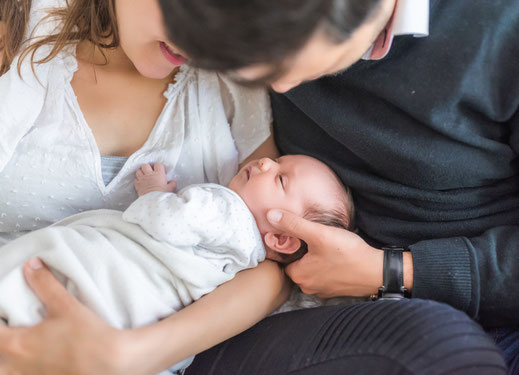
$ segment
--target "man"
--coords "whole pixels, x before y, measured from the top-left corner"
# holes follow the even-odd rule
[[[445,302],[479,320],[504,351],[510,373],[519,373],[519,301],[516,289],[519,278],[519,259],[516,248],[519,237],[519,175],[515,158],[519,149],[519,86],[517,37],[519,30],[519,4],[513,0],[487,1],[408,0],[250,1],[191,1],[161,1],[173,42],[199,66],[230,72],[244,82],[268,83],[277,94],[272,94],[276,140],[283,153],[306,153],[327,162],[354,191],[360,237],[350,233],[310,223],[287,212],[270,211],[270,222],[309,243],[309,253],[285,271],[304,291],[326,297],[341,295],[367,296],[375,293],[387,280],[397,286],[397,294]],[[384,260],[384,252],[375,249],[390,245],[403,248],[402,260]],[[232,343],[216,354],[232,362]],[[254,330],[240,337],[244,341],[261,336]],[[399,274],[386,271],[392,267],[404,270]],[[394,329],[394,324],[387,322],[386,330]],[[384,251],[399,258],[394,250]]]

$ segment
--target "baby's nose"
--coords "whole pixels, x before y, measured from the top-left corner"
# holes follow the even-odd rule
[[[268,158],[261,158],[258,164],[259,169],[263,172],[265,172],[269,170],[272,166],[274,163],[274,161],[272,159]]]

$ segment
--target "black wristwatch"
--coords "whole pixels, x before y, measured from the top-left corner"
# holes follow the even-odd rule
[[[392,300],[396,300],[410,297],[410,294],[404,285],[403,276],[403,252],[409,251],[409,249],[398,246],[389,246],[381,248],[384,250],[383,279],[383,285],[379,289],[377,295],[372,296],[372,299]]]

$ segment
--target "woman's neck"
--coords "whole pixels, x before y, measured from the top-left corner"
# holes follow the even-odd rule
[[[76,58],[101,69],[113,71],[128,72],[133,72],[138,73],[136,68],[120,46],[113,48],[102,49],[94,45],[88,41],[83,41],[76,46]]]

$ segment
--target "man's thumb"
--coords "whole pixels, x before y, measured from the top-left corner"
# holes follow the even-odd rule
[[[317,223],[309,221],[290,212],[276,209],[272,209],[267,212],[267,218],[271,225],[282,232],[282,233],[296,237],[308,243],[312,242]]]

